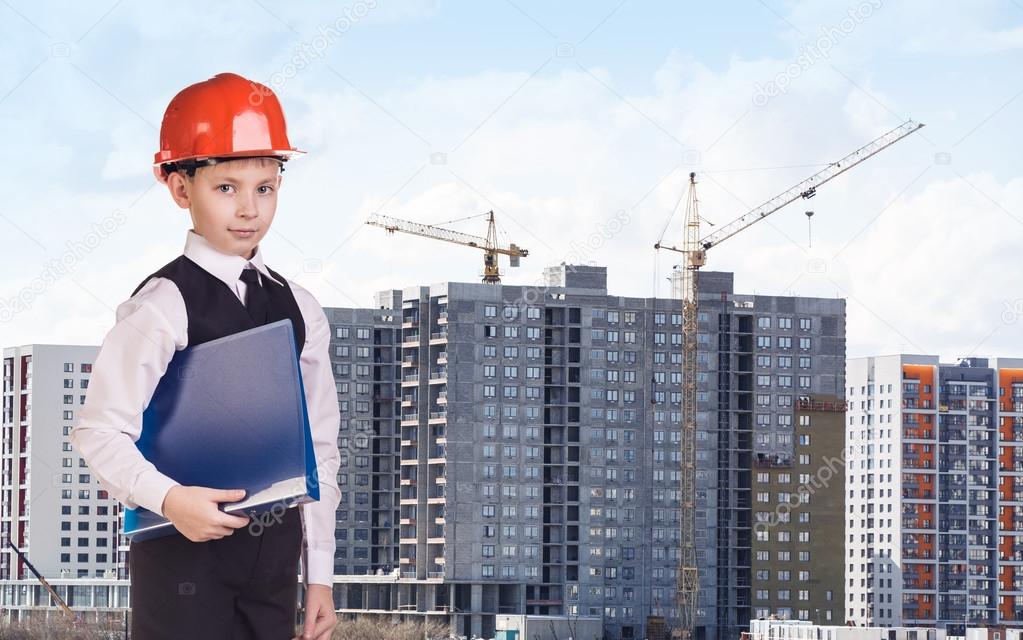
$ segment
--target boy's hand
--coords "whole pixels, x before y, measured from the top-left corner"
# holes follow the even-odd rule
[[[307,586],[305,600],[305,614],[302,635],[296,637],[292,640],[330,640],[337,621],[333,600],[331,586],[313,583]]]
[[[244,490],[223,490],[197,486],[174,485],[166,494],[163,505],[163,513],[184,536],[194,542],[202,542],[231,535],[235,529],[248,525],[250,520],[247,516],[238,516],[225,513],[219,509],[219,503],[239,501],[245,494]]]

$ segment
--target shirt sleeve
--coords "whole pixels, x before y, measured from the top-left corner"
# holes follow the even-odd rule
[[[309,292],[289,281],[306,323],[306,340],[300,359],[300,363],[318,472],[320,500],[299,505],[305,520],[307,582],[333,586],[335,542],[336,511],[341,498],[337,479],[340,463],[338,440],[340,415],[335,382],[330,361],[330,327],[323,309]]]
[[[141,434],[143,413],[176,350],[184,349],[187,342],[187,315],[181,294],[173,282],[164,278],[150,278],[139,292],[116,308],[116,323],[104,339],[93,365],[85,401],[70,435],[71,444],[80,454],[103,488],[129,508],[142,507],[162,516],[163,501],[168,491],[178,483],[155,468],[141,453],[135,444]]]

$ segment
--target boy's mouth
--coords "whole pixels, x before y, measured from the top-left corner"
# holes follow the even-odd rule
[[[229,231],[237,237],[242,238],[250,238],[258,231],[255,229],[229,229]]]

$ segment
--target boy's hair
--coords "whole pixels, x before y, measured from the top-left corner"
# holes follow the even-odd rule
[[[247,156],[241,157],[213,158],[199,162],[183,162],[166,164],[163,168],[167,175],[174,173],[178,173],[191,182],[199,169],[230,162],[245,165],[255,164],[262,167],[271,162],[277,165],[281,173],[285,172],[284,161],[280,158],[273,156]]]

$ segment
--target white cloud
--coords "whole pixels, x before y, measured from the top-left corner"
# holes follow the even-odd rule
[[[507,283],[535,283],[545,266],[559,263],[620,209],[628,212],[632,221],[605,243],[594,260],[609,267],[610,293],[630,296],[669,295],[667,282],[655,280],[653,246],[692,169],[698,172],[703,213],[721,225],[814,172],[812,167],[757,171],[743,169],[832,161],[899,123],[886,107],[902,112],[899,89],[871,73],[849,70],[861,91],[827,66],[841,54],[843,64],[865,59],[880,37],[907,17],[901,6],[888,3],[838,47],[843,50],[803,71],[786,92],[760,107],[753,103],[755,87],[777,76],[791,60],[785,56],[733,57],[717,69],[682,51],[670,53],[643,78],[623,78],[584,56],[552,60],[537,77],[529,77],[548,53],[515,68],[397,79],[363,96],[317,63],[279,89],[290,114],[289,133],[311,153],[288,167],[274,230],[264,246],[271,266],[309,288],[325,306],[371,306],[376,291],[452,280],[477,281],[482,252],[361,225],[375,211],[431,223],[495,211],[510,240],[531,250],[518,270],[505,269]],[[1018,258],[1021,228],[991,200],[1020,217],[1023,207],[1021,178],[955,165],[990,201],[945,166],[933,166],[935,147],[913,137],[826,186],[813,201],[798,203],[713,250],[709,269],[735,271],[737,291],[828,296],[849,294],[849,354],[920,350],[951,356],[966,353],[990,334],[980,353],[1018,354],[1019,324],[999,324],[1005,303],[1021,298]],[[48,151],[66,170],[81,146],[102,134],[102,178],[138,185],[138,189],[102,184],[67,190],[38,203],[22,194],[18,210],[35,232],[47,231],[41,213],[49,208],[90,220],[127,203],[145,186],[157,134],[84,84],[90,113],[77,115],[89,137]],[[157,188],[136,207],[125,230],[82,265],[82,283],[114,307],[140,280],[179,252],[188,220]],[[99,342],[113,313],[73,284],[56,288],[21,318],[2,327],[4,344],[38,341]],[[792,7],[791,19],[807,33],[834,19],[835,6],[818,14],[805,2]],[[34,272],[18,266],[0,288],[0,295],[12,295]],[[955,123],[960,107],[940,104],[945,126]],[[805,208],[814,208],[813,248],[808,248]],[[454,225],[460,230],[482,236],[484,221]],[[678,255],[661,255],[658,267],[665,278]],[[677,217],[665,242],[678,244],[681,221]],[[50,229],[57,244],[80,230]],[[807,271],[813,258],[824,259],[826,273]],[[281,28],[269,18],[251,36]],[[168,96],[141,107],[150,115]],[[431,164],[434,152],[447,153],[446,163]],[[833,259],[882,209],[884,213]],[[160,27],[149,23],[141,37]]]

